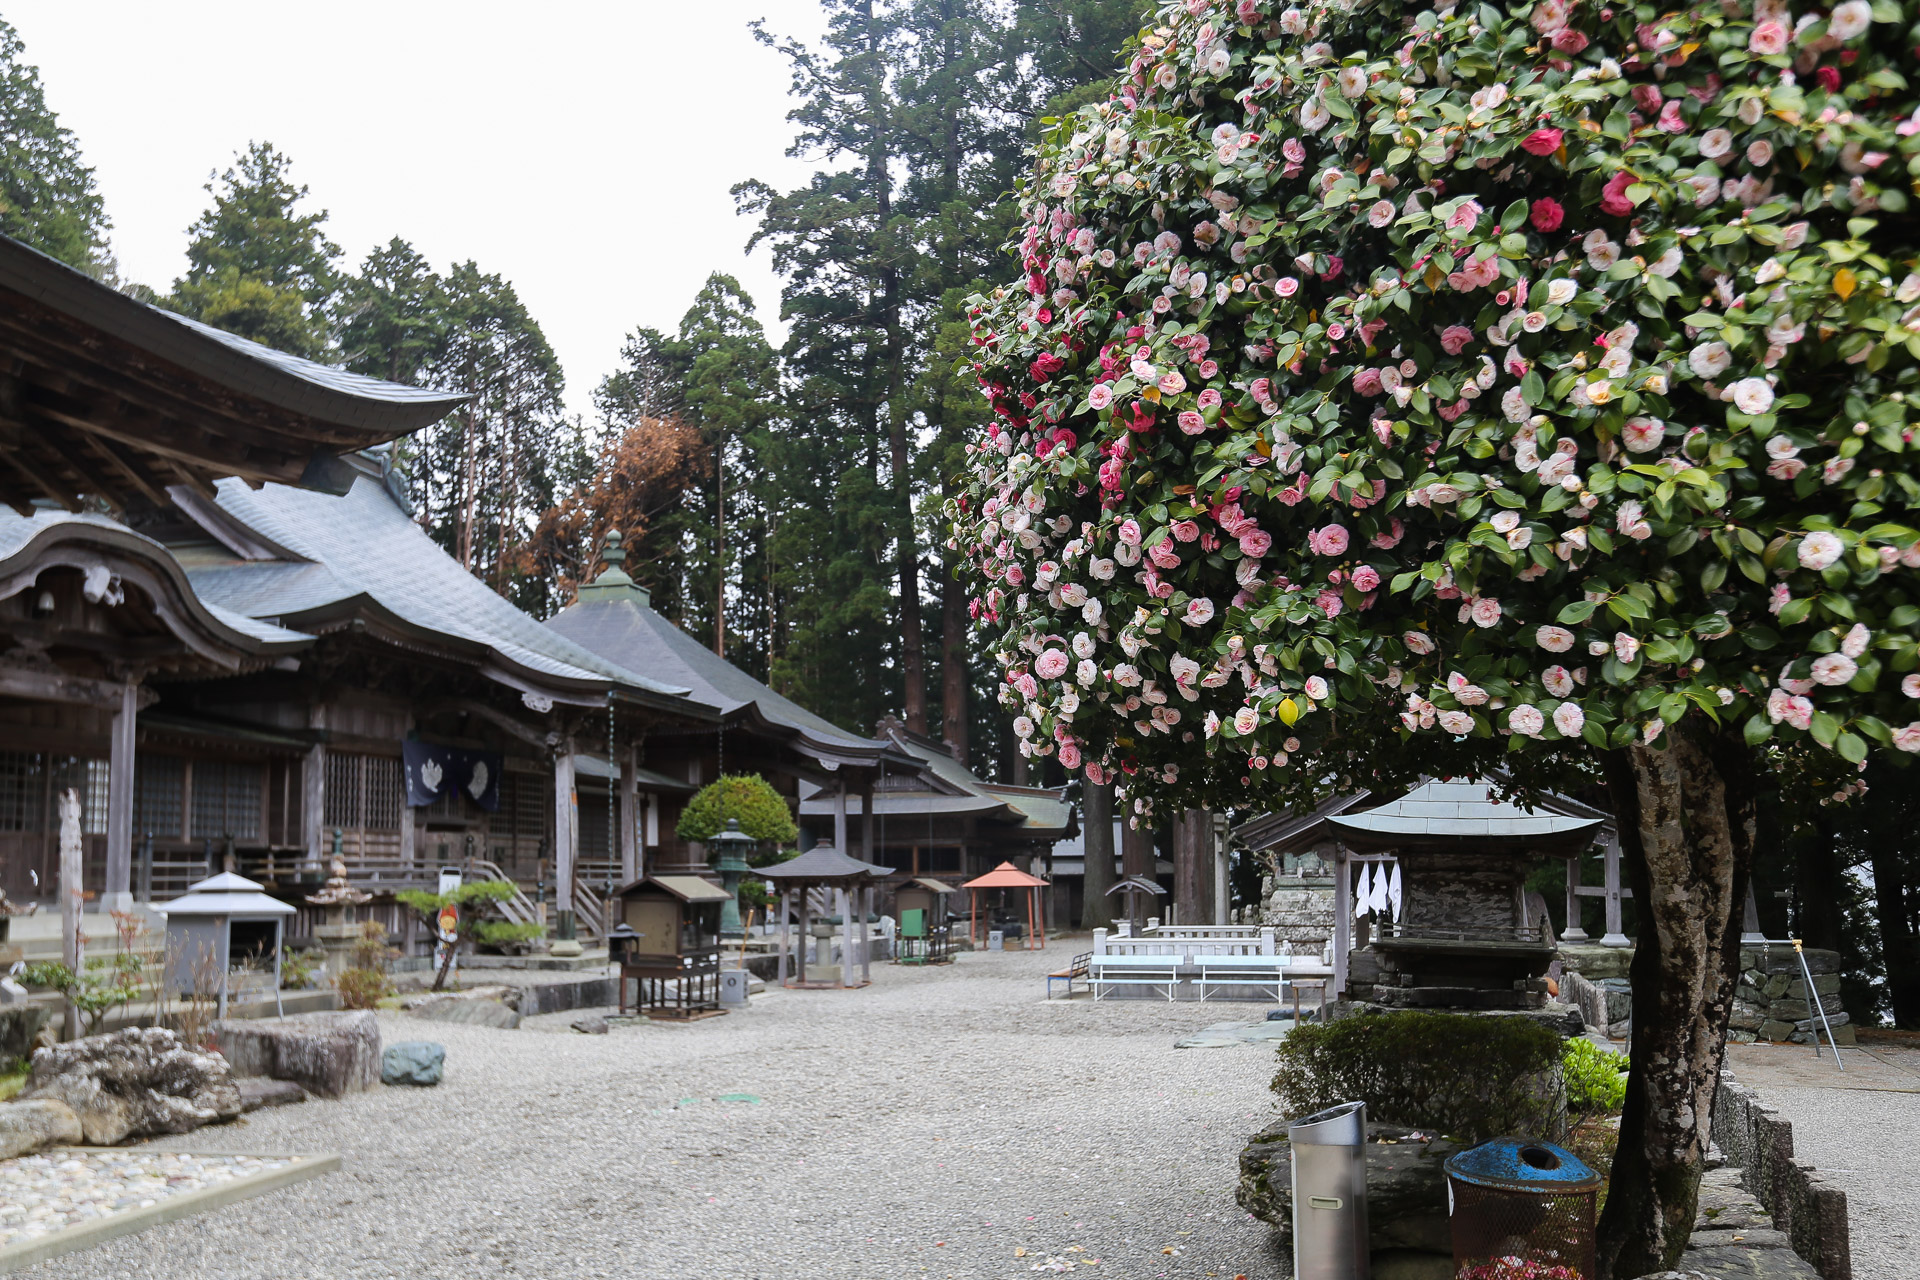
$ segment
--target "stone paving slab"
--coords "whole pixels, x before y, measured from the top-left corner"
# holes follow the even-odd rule
[[[1249,1044],[1272,1046],[1283,1040],[1293,1027],[1293,1021],[1289,1018],[1271,1021],[1243,1022],[1227,1022],[1212,1024],[1193,1034],[1175,1042],[1174,1047],[1179,1049],[1227,1047]]]
[[[55,1257],[277,1189],[340,1168],[338,1155],[200,1154],[139,1148],[55,1148],[41,1154],[0,1162],[0,1275],[9,1275]]]

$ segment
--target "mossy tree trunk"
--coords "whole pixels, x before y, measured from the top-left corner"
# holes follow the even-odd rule
[[[1116,881],[1116,868],[1113,829],[1114,790],[1112,782],[1097,784],[1084,782],[1082,823],[1084,856],[1083,901],[1078,927],[1084,930],[1112,927],[1114,900],[1109,892]]]
[[[1757,763],[1738,734],[1670,731],[1659,747],[1635,746],[1608,754],[1607,774],[1641,927],[1631,971],[1633,990],[1632,1067],[1607,1202],[1599,1224],[1600,1272],[1609,1280],[1623,1280],[1674,1267],[1694,1223],[1712,1107],[1739,970],[1739,939],[1754,836],[1753,780]]]

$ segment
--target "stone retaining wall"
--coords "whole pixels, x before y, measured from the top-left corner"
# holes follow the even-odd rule
[[[1775,1229],[1786,1233],[1796,1254],[1807,1261],[1826,1280],[1852,1280],[1846,1194],[1820,1177],[1809,1162],[1794,1158],[1792,1123],[1749,1089],[1737,1083],[1723,1067],[1714,1103],[1711,1125],[1713,1139],[1730,1163],[1740,1167],[1742,1184],[1771,1212]]]
[[[1854,1032],[1840,999],[1839,953],[1810,947],[1804,951],[1808,970],[1813,976],[1812,993],[1791,945],[1767,946],[1746,946],[1741,951],[1742,973],[1729,1026],[1729,1040],[1736,1042],[1769,1041],[1813,1042],[1817,1021],[1814,1000],[1824,1009],[1835,1040],[1842,1045],[1854,1045]]]

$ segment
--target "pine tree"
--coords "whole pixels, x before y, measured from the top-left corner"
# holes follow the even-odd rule
[[[334,264],[341,251],[322,232],[327,212],[300,212],[294,207],[308,196],[308,188],[294,185],[288,175],[290,160],[266,142],[254,142],[237,155],[235,166],[209,180],[206,188],[214,202],[189,229],[188,272],[176,284],[167,305],[184,314],[291,354],[319,358],[328,350],[328,306],[341,284]]]
[[[76,139],[46,104],[37,67],[21,62],[24,46],[14,28],[0,19],[0,231],[81,270],[101,270],[107,266],[107,233],[110,225],[90,167],[83,163]]]
[[[396,236],[385,246],[369,253],[359,275],[344,280],[336,313],[336,337],[343,365],[356,372],[406,384],[418,383],[424,371],[442,357],[450,337],[451,318],[444,286],[429,264],[408,242]]]

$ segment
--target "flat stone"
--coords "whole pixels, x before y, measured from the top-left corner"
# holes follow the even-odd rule
[[[229,1020],[212,1023],[211,1036],[239,1077],[264,1077],[295,1082],[317,1097],[335,1098],[372,1088],[378,1077],[381,1042],[378,1019],[371,1010],[301,1014],[281,1019]]]
[[[1793,1025],[1789,1022],[1770,1020],[1763,1023],[1757,1032],[1758,1038],[1764,1041],[1781,1042],[1788,1041],[1793,1033]]]
[[[64,1102],[51,1098],[0,1103],[0,1160],[30,1154],[49,1146],[79,1143],[82,1139],[82,1127],[78,1115]]]
[[[401,1086],[435,1086],[442,1082],[444,1072],[445,1048],[436,1042],[408,1041],[389,1046],[383,1055],[381,1067],[381,1082],[388,1085]]]
[[[521,1023],[521,1013],[498,1001],[478,999],[453,999],[419,1004],[407,1010],[412,1016],[426,1020],[465,1025],[487,1026],[502,1029],[517,1029]]]
[[[1452,1256],[1443,1163],[1460,1147],[1440,1138],[1416,1137],[1413,1129],[1370,1122],[1366,1150],[1370,1243],[1376,1251],[1397,1250]],[[1241,1156],[1237,1202],[1248,1212],[1274,1226],[1278,1241],[1289,1241],[1292,1227],[1291,1150],[1283,1121],[1254,1136]]]
[[[1679,1269],[1682,1274],[1696,1274],[1708,1280],[1819,1280],[1819,1272],[1787,1248],[1768,1248],[1741,1243],[1697,1248],[1690,1244],[1681,1257]]]
[[[1773,1229],[1768,1220],[1766,1225],[1738,1226],[1717,1223],[1710,1229],[1696,1229],[1690,1236],[1688,1249],[1712,1249],[1739,1246],[1767,1249],[1791,1249],[1791,1242],[1785,1233]]]
[[[609,1033],[610,1027],[606,1018],[599,1016],[590,1016],[575,1020],[570,1024],[572,1029],[577,1032],[590,1035],[604,1035]]]
[[[247,1077],[237,1081],[244,1111],[249,1112],[265,1108],[299,1104],[308,1100],[308,1093],[296,1082],[262,1077]]]
[[[549,944],[548,950],[550,954],[556,957],[577,957],[583,954],[585,948],[578,940],[555,940]]]
[[[1454,1280],[1455,1272],[1452,1255],[1412,1250],[1389,1249],[1371,1252],[1369,1261],[1371,1280]]]
[[[28,1096],[63,1101],[79,1119],[84,1141],[93,1145],[115,1145],[131,1138],[187,1133],[206,1123],[232,1120],[241,1114],[241,1100],[228,1063],[221,1054],[187,1047],[175,1032],[160,1027],[129,1028],[36,1050]]]

